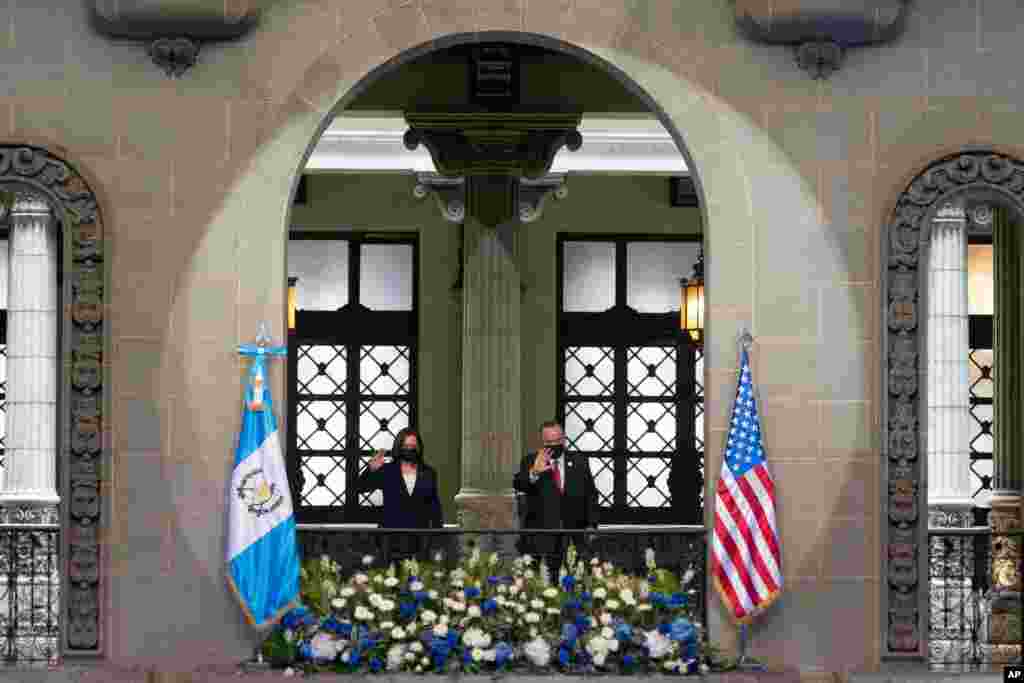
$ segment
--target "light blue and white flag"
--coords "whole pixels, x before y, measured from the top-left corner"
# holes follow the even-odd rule
[[[229,522],[227,556],[227,578],[249,624],[257,629],[271,626],[299,603],[299,563],[293,507],[272,404],[266,378],[265,358],[287,354],[286,347],[267,347],[265,334],[261,332],[257,345],[239,346],[239,352],[253,358],[246,390],[242,425],[237,448],[228,504]]]

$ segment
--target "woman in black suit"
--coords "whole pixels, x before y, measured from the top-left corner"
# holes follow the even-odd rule
[[[362,493],[379,489],[383,490],[383,507],[382,528],[443,528],[443,520],[435,470],[423,461],[424,444],[416,429],[406,428],[397,434],[391,454],[392,462],[385,462],[386,451],[378,450],[357,483],[357,490]],[[414,556],[426,557],[431,541],[428,535],[405,535],[383,534],[385,553],[388,562]]]

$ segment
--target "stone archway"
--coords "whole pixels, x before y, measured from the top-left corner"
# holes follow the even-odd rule
[[[941,204],[957,195],[980,194],[1011,207],[1019,214],[1024,212],[1024,163],[991,151],[971,151],[943,157],[918,174],[900,195],[882,240],[885,269],[882,279],[883,321],[881,339],[886,360],[883,370],[882,412],[884,428],[882,446],[886,517],[883,530],[882,576],[887,578],[882,597],[884,656],[922,656],[925,652],[927,630],[925,601],[928,595],[927,496],[925,469],[922,463],[924,436],[922,429],[925,372],[920,361],[927,333],[921,308],[927,272],[920,259],[928,240],[929,223]]]
[[[49,205],[62,228],[61,235],[65,257],[71,268],[65,271],[61,299],[65,313],[57,318],[63,347],[57,351],[64,364],[58,393],[58,491],[62,501],[59,520],[43,519],[36,508],[7,508],[2,521],[9,524],[61,524],[60,562],[61,588],[61,620],[60,651],[82,654],[97,654],[102,646],[100,613],[101,599],[100,562],[102,536],[101,525],[107,525],[102,477],[109,455],[103,434],[104,414],[103,371],[105,336],[105,271],[103,226],[94,192],[72,167],[43,148],[20,145],[1,145],[0,150],[0,188],[25,191],[43,198]]]

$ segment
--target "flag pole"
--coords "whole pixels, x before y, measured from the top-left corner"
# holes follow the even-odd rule
[[[739,633],[739,656],[736,664],[736,668],[741,671],[762,672],[767,670],[766,666],[754,659],[748,656],[747,651],[749,640],[749,632],[747,623],[741,623]],[[738,343],[741,352],[745,351],[749,354],[752,350],[753,338],[750,332],[746,326],[742,326],[738,338]]]

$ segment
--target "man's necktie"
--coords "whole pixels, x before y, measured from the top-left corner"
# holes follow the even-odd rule
[[[560,471],[558,462],[554,461],[552,464],[552,475],[555,483],[560,493],[564,493],[564,490],[562,484]]]

